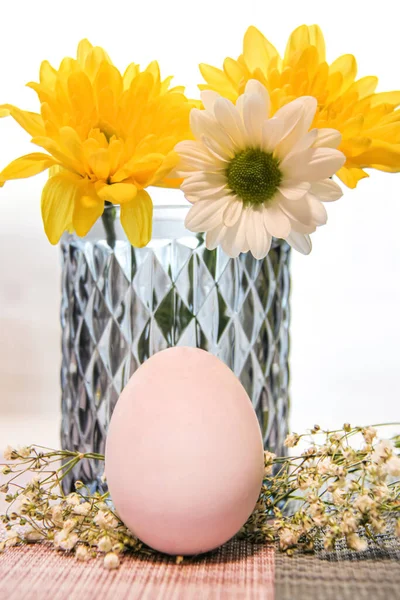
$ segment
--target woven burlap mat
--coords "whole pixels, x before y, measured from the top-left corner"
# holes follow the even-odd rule
[[[367,540],[368,548],[361,552],[355,552],[349,549],[344,539],[336,543],[334,549],[328,552],[324,549],[322,540],[316,543],[316,555],[300,554],[290,557],[280,553],[275,554],[275,592],[277,600],[365,600],[400,600],[400,541],[395,532],[395,518],[387,514],[387,531],[381,535],[376,535],[374,542],[366,536],[362,528],[358,532],[361,537]]]
[[[394,560],[386,559],[375,560],[369,559],[345,561],[336,562],[321,560],[315,557],[300,555],[292,557],[288,557],[282,554],[275,554],[275,600],[400,600],[400,564]]]

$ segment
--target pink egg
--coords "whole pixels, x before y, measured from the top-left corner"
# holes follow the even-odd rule
[[[263,443],[257,419],[249,398],[242,385],[230,369],[214,356],[202,350],[186,347],[175,347],[158,353],[145,362],[133,375],[120,397],[112,417],[106,445],[106,474],[112,500],[121,519],[136,536],[152,548],[172,555],[190,555],[205,552],[218,547],[237,533],[253,511],[261,489],[264,468]]]

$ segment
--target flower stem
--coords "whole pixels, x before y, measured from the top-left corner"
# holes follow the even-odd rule
[[[116,211],[111,202],[105,201],[105,209],[102,216],[102,220],[104,228],[106,235],[106,239],[108,244],[110,248],[114,249],[116,241],[115,224],[116,215]]]

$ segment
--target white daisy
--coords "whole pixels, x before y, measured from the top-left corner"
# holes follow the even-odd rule
[[[213,249],[220,245],[229,256],[235,257],[250,250],[254,257],[259,259],[266,256],[270,248],[272,237],[284,239],[297,250],[305,254],[311,251],[310,234],[327,221],[327,214],[322,202],[337,200],[342,194],[340,187],[329,178],[345,163],[345,156],[336,149],[342,136],[334,129],[314,129],[309,131],[317,106],[317,100],[312,97],[298,98],[278,110],[272,118],[268,118],[270,101],[266,88],[256,80],[250,80],[236,105],[212,91],[201,92],[205,110],[192,109],[190,117],[192,130],[195,140],[180,142],[175,149],[181,159],[177,169],[177,175],[184,178],[182,189],[188,201],[193,204],[186,218],[186,227],[193,232],[206,232],[206,248]]]

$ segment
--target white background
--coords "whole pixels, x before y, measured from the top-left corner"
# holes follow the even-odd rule
[[[239,56],[243,34],[249,24],[258,26],[282,53],[289,33],[301,23],[319,23],[326,37],[328,62],[345,53],[353,53],[358,59],[359,75],[378,74],[381,91],[400,88],[398,41],[398,20],[395,16],[396,1],[285,1],[280,2],[223,0],[181,1],[105,1],[72,0],[65,2],[22,0],[2,3],[0,47],[1,80],[0,102],[14,103],[24,109],[37,110],[36,95],[23,84],[37,79],[40,62],[46,58],[56,67],[63,56],[75,56],[77,42],[84,37],[105,48],[120,70],[133,61],[145,65],[152,59],[159,60],[163,75],[175,74],[177,83],[186,85],[190,95],[198,94],[196,86],[201,80],[196,66],[200,61],[220,66],[225,55]],[[293,256],[292,331],[291,369],[292,427],[296,432],[316,423],[331,427],[347,422],[364,424],[398,419],[399,383],[400,291],[400,176],[372,172],[369,180],[361,181],[356,191],[346,189],[344,198],[329,207],[329,223],[315,235],[312,256]],[[40,194],[46,175],[23,181],[9,182],[0,192],[0,444],[34,442],[58,446],[60,337],[58,320],[60,276],[58,249],[49,245],[43,233],[40,215]],[[10,119],[0,120],[0,168],[25,152],[33,151],[27,134]]]

